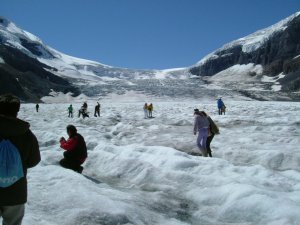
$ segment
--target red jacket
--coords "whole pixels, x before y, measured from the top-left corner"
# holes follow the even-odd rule
[[[87,151],[86,144],[83,137],[79,134],[78,133],[66,140],[64,139],[60,140],[60,147],[67,151],[64,153],[64,157],[69,159],[72,160],[79,161],[81,165],[86,160],[87,156]]]

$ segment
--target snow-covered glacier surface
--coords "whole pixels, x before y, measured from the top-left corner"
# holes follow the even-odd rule
[[[39,113],[35,113],[35,106],[31,104],[22,105],[19,117],[30,122],[32,130],[39,139],[42,161],[38,166],[30,170],[28,175],[29,185],[29,199],[24,220],[24,225],[94,225],[105,224],[109,225],[126,224],[142,225],[147,224],[175,225],[179,224],[212,225],[238,224],[249,225],[277,225],[300,224],[300,155],[299,151],[300,141],[300,103],[241,101],[228,101],[224,98],[228,111],[225,116],[216,116],[215,103],[186,101],[178,102],[154,102],[154,119],[143,119],[143,102],[135,103],[102,102],[102,118],[92,117],[88,119],[67,118],[67,104],[41,104]],[[84,176],[60,167],[57,163],[63,155],[58,143],[60,136],[66,136],[65,127],[69,124],[74,124],[85,138],[90,156],[84,166]],[[212,143],[213,158],[205,158],[189,154],[198,151],[195,145],[195,137],[192,133],[193,111],[195,107],[206,110],[220,127],[221,134],[217,135]],[[91,112],[95,102],[88,102]],[[80,104],[74,104],[76,110]]]

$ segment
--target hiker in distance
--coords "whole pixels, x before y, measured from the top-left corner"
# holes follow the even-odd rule
[[[68,117],[74,118],[73,117],[73,108],[72,103],[68,108]]]
[[[85,161],[87,157],[87,149],[86,144],[84,139],[77,131],[76,127],[72,125],[68,125],[66,129],[69,137],[67,141],[63,136],[60,140],[60,147],[65,150],[63,154],[64,158],[60,160],[60,165],[65,168],[71,169],[79,173],[82,173],[83,167],[81,166]]]
[[[215,123],[211,118],[211,117],[207,115],[204,111],[201,111],[201,113],[203,113],[207,118],[209,122],[208,136],[207,139],[206,146],[207,152],[209,157],[212,157],[212,152],[210,146],[211,143],[213,139],[216,134],[219,134],[219,129],[217,125]]]
[[[31,126],[26,122],[17,118],[20,107],[20,101],[17,97],[10,94],[0,95],[0,219],[2,216],[3,225],[21,225],[25,210],[25,204],[27,201],[27,169],[36,166],[41,160],[38,142],[36,137],[29,128]]]
[[[148,118],[153,118],[152,111],[153,113],[153,105],[151,102],[148,106]]]
[[[143,107],[144,113],[144,118],[147,119],[148,117],[148,106],[146,102]]]
[[[79,112],[78,116],[79,118],[82,114],[83,120],[85,117],[89,117],[88,112],[87,110],[88,106],[86,102],[84,102],[84,103],[80,109]]]
[[[100,117],[100,108],[101,106],[98,101],[97,104],[95,107],[95,109],[94,116],[97,117],[97,116]]]
[[[39,110],[39,104],[37,102],[36,107],[36,112],[40,111]]]
[[[207,152],[207,139],[208,135],[209,121],[207,117],[201,112],[200,113],[199,109],[195,109],[194,112],[195,119],[194,122],[194,135],[197,135],[198,132],[197,143],[197,145],[199,149],[201,152],[202,156],[207,157],[208,153]]]
[[[225,116],[225,113],[226,107],[222,99],[222,97],[221,97],[217,100],[217,104],[218,110],[219,115],[222,115],[223,112]]]

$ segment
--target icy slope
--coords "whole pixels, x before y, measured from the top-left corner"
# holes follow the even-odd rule
[[[254,102],[228,102],[224,99],[228,109],[228,116],[215,116],[215,104],[191,102],[163,102],[154,104],[156,118],[151,120],[143,120],[142,104],[111,103],[107,102],[102,103],[102,117],[89,119],[67,118],[67,104],[42,104],[40,113],[34,113],[34,105],[23,105],[19,116],[31,122],[32,129],[40,141],[42,160],[39,166],[29,172],[29,200],[24,221],[24,225],[59,225],[134,224],[138,225],[149,224],[173,225],[184,224],[226,225],[230,224],[277,225],[300,224],[300,194],[300,181],[299,164],[300,156],[297,148],[300,144],[299,123],[298,113],[300,109],[299,103]],[[63,153],[58,146],[58,139],[65,135],[65,126],[71,123],[76,125],[80,133],[86,138],[89,151],[89,157],[85,165],[84,174],[100,182],[94,182],[85,177],[59,167],[57,163]],[[197,152],[195,145],[195,138],[192,134],[192,112],[195,107],[205,109],[220,126],[221,134],[215,137],[212,146],[214,158],[204,158],[190,155],[184,152]],[[88,102],[89,108],[93,108],[92,102]],[[74,105],[77,110],[80,105]]]

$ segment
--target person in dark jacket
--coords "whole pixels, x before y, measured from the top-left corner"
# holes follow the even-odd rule
[[[20,100],[15,96],[8,94],[0,95],[0,140],[9,140],[18,150],[20,154],[23,166],[24,176],[16,182],[10,186],[5,188],[0,188],[0,216],[3,220],[3,224],[8,225],[20,225],[24,216],[25,204],[27,201],[27,169],[36,166],[41,160],[38,142],[34,134],[31,132],[29,123],[16,118],[20,108]]]
[[[97,104],[95,107],[95,109],[94,116],[97,117],[97,114],[99,118],[100,116],[100,105],[98,101]]]
[[[64,154],[64,158],[60,161],[60,165],[65,168],[71,169],[79,173],[82,173],[83,167],[81,166],[85,161],[87,157],[87,149],[86,144],[84,139],[77,131],[76,127],[72,125],[68,125],[67,128],[67,132],[69,136],[69,138],[67,141],[63,136],[60,140],[60,147],[65,150]]]
[[[39,104],[37,102],[36,107],[36,112],[40,111],[39,110]]]
[[[80,109],[79,112],[78,116],[79,118],[82,114],[83,120],[85,117],[89,117],[87,109],[88,107],[86,102],[84,102],[84,103]]]
[[[216,134],[219,134],[219,129],[217,125],[215,123],[211,118],[211,117],[207,115],[204,111],[201,111],[207,118],[209,122],[209,131],[206,144],[207,152],[210,157],[212,157],[212,152],[210,146],[211,143],[213,139]]]

